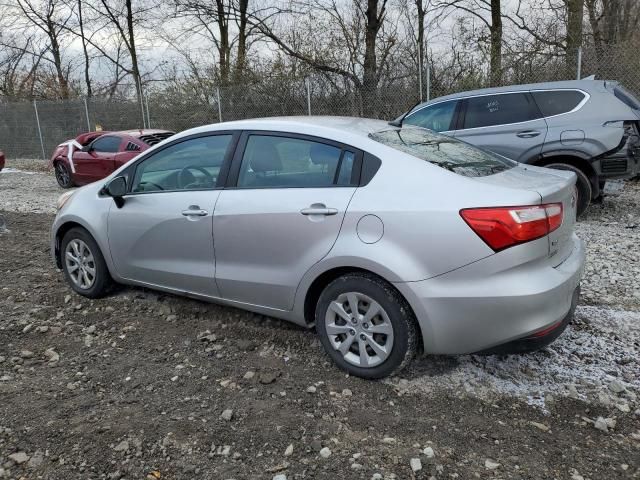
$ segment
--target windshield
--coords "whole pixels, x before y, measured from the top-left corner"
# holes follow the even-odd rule
[[[473,177],[487,176],[507,170],[515,166],[516,162],[480,149],[468,144],[423,128],[405,127],[401,129],[391,129],[369,134],[369,138],[385,145],[464,176]]]

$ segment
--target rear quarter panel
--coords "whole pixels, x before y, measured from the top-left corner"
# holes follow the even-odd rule
[[[503,205],[519,205],[540,204],[540,197],[536,192],[503,186],[487,185],[472,178],[462,176],[389,148],[385,153],[380,169],[368,185],[358,188],[351,201],[338,240],[326,260],[331,263],[337,257],[342,262],[357,262],[362,268],[383,269],[387,280],[392,282],[417,281],[434,277],[495,253],[471,229],[461,217],[459,211],[464,208]],[[374,215],[380,219],[383,225],[383,236],[374,243],[364,243],[357,223],[366,215]]]
[[[548,131],[543,151],[543,156],[547,156],[551,153],[570,150],[583,153],[585,157],[592,158],[614,149],[620,144],[623,134],[623,128],[604,127],[603,124],[608,121],[630,120],[635,119],[632,111],[618,100],[602,86],[589,91],[590,97],[586,104],[576,112],[547,117]],[[562,141],[561,134],[568,131],[584,131],[584,141]]]

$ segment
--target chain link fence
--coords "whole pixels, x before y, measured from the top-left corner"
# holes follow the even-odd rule
[[[351,85],[325,76],[309,76],[302,78],[268,78],[258,83],[217,88],[197,96],[160,90],[148,91],[141,102],[130,99],[113,100],[97,98],[60,101],[0,102],[0,148],[8,158],[48,158],[57,145],[84,132],[99,129],[110,131],[144,128],[165,129],[178,132],[192,127],[223,121],[260,117],[290,115],[333,115],[362,116],[386,119],[393,119],[419,101],[461,91],[489,86],[488,72],[471,63],[456,66],[432,59],[421,77],[416,72],[383,80],[375,91],[366,92]],[[502,84],[507,85],[571,79],[593,75],[597,78],[619,81],[640,97],[640,41],[632,44],[611,46],[605,49],[583,48],[578,54],[576,72],[568,71],[566,58],[561,55],[533,55],[528,59],[521,58],[511,63],[505,57]]]

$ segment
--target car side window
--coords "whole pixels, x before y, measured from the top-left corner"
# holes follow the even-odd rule
[[[572,90],[557,91],[536,91],[532,92],[533,97],[542,114],[546,117],[557,115],[569,112],[576,108],[585,97],[583,92]]]
[[[137,165],[131,192],[150,192],[211,189],[216,187],[219,173],[222,166],[233,135],[228,134],[199,137],[186,140],[169,146],[153,154]]]
[[[248,137],[241,164],[237,186],[243,188],[256,188],[319,187],[335,185],[349,185],[355,157],[354,152],[344,151],[344,156],[342,149],[331,145],[304,139],[270,135],[259,135],[253,134]]]
[[[436,132],[440,132],[452,130],[452,122],[458,101],[454,100],[440,103],[423,108],[407,116],[403,123],[414,125],[432,130]]]
[[[113,153],[118,152],[121,142],[122,141],[120,137],[112,136],[101,136],[93,142],[91,146],[94,151],[98,152]]]
[[[463,127],[464,129],[503,125],[523,122],[540,118],[540,114],[533,103],[530,99],[527,93],[513,93],[509,94],[489,95],[468,98],[466,101],[466,109]]]

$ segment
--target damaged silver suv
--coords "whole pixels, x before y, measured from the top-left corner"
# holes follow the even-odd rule
[[[484,89],[440,97],[414,107],[402,122],[412,124],[446,134],[520,162],[534,165],[573,171],[577,175],[578,203],[578,214],[582,213],[592,201],[599,198],[606,179],[629,178],[640,173],[640,102],[618,82],[586,79],[581,80],[543,83]]]

